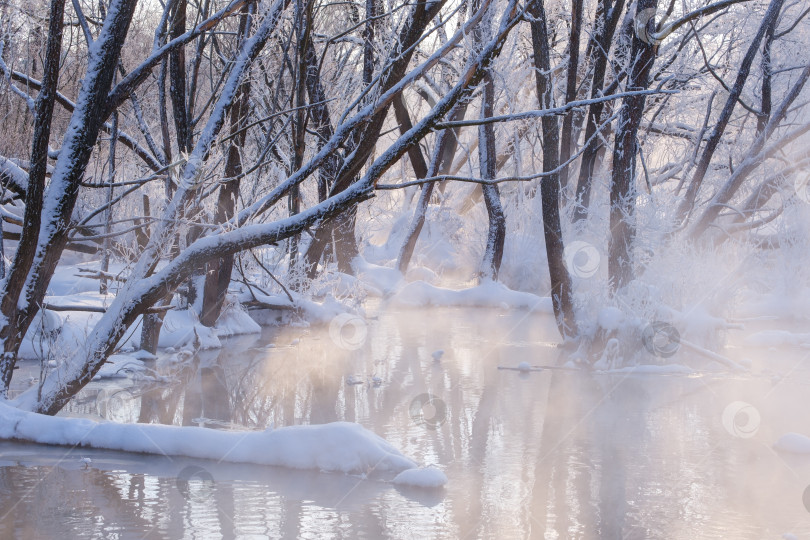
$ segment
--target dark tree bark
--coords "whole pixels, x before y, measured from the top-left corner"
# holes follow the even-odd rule
[[[400,134],[404,134],[413,127],[410,117],[401,93],[394,98],[392,103],[396,120],[399,125]],[[421,146],[415,145],[408,150],[408,155],[416,178],[422,179],[427,177],[428,167],[421,150]]]
[[[232,218],[235,212],[240,185],[240,178],[243,171],[241,152],[245,142],[247,133],[244,128],[247,122],[251,85],[249,77],[245,77],[239,87],[229,112],[230,120],[230,129],[229,144],[224,173],[227,180],[221,186],[219,190],[215,222],[221,224]],[[203,306],[200,322],[209,328],[215,325],[220,315],[231,280],[234,258],[231,252],[222,257],[213,259],[206,263]],[[239,26],[239,47],[249,34],[252,12],[252,4],[243,8]]]
[[[646,95],[627,97],[623,99],[615,137],[610,192],[610,230],[608,262],[609,278],[613,290],[619,290],[630,282],[634,277],[632,250],[635,234],[635,208],[636,186],[635,170],[638,147],[638,132],[646,102]],[[644,20],[644,13],[655,13],[657,6],[657,0],[639,0],[636,10],[635,31],[632,38],[629,72],[626,91],[647,90],[650,80],[650,73],[656,57],[657,47],[655,40],[649,38],[656,32],[655,17]]]
[[[609,59],[609,54],[618,22],[624,7],[624,0],[616,0],[613,4],[608,0],[599,0],[596,13],[596,20],[597,32],[592,36],[588,46],[595,58],[591,86],[591,98],[599,97],[602,93]],[[575,221],[580,221],[587,218],[590,201],[591,187],[594,170],[601,144],[595,136],[605,107],[605,103],[601,102],[590,105],[587,116],[584,139],[586,143],[581,160],[576,192],[577,202],[573,216]]]
[[[306,133],[308,117],[305,107],[306,81],[307,72],[306,51],[311,29],[311,4],[306,0],[297,0],[295,7],[296,59],[293,106],[296,110],[293,117],[291,140],[293,156],[290,171],[299,170],[303,163],[306,144]],[[298,186],[293,186],[288,195],[288,211],[291,216],[300,212],[301,198]],[[297,264],[299,236],[293,236],[288,240],[289,267],[292,273]],[[298,288],[297,280],[294,280],[294,287]]]
[[[315,131],[318,136],[317,146],[319,151],[323,148],[324,143],[330,139],[334,133],[326,96],[321,81],[318,58],[311,37],[311,33],[308,33],[304,55],[306,70],[306,76],[305,80],[310,104],[310,115]],[[326,199],[338,172],[341,160],[337,153],[332,153],[326,160],[324,164],[318,171],[318,199],[320,203]]]
[[[771,21],[766,30],[762,51],[762,77],[761,100],[761,111],[757,118],[757,134],[761,133],[764,129],[770,117],[772,105],[772,75],[771,50],[775,32],[778,21],[778,17],[774,17]]]
[[[378,83],[380,92],[386,92],[404,77],[414,52],[413,45],[420,39],[428,25],[445,4],[446,0],[439,0],[429,4],[423,0],[419,0],[413,7],[387,57],[387,68]],[[327,246],[330,242],[337,257],[338,267],[342,272],[352,273],[351,262],[358,254],[354,231],[355,208],[319,226],[307,250],[305,264],[307,277],[311,279],[317,275],[317,266]],[[344,190],[354,182],[374,149],[389,109],[387,105],[364,125],[358,126],[348,145],[352,152],[347,152],[348,159],[343,162],[330,193],[334,195]]]
[[[375,18],[378,14],[377,0],[365,0],[365,15],[366,19],[364,28],[363,37],[364,46],[363,53],[363,79],[364,85],[368,86],[371,82],[373,78],[375,58],[374,49],[375,25],[376,23]]]
[[[482,184],[482,190],[487,211],[489,223],[487,241],[482,263],[481,276],[497,280],[503,256],[506,224],[497,184]],[[479,143],[478,147],[480,175],[483,180],[491,180],[495,178],[496,170],[496,152],[494,126],[491,122],[479,126]],[[487,71],[483,81],[482,104],[481,116],[485,119],[494,116],[494,83],[491,72]],[[489,25],[489,20],[484,22]]]
[[[186,61],[184,47],[178,47],[171,52],[169,56],[170,95],[176,134],[178,150],[182,153],[190,153],[192,148],[192,138],[186,91]],[[170,36],[174,39],[185,33],[187,0],[175,0],[171,19]]]
[[[398,257],[398,268],[401,273],[406,273],[413,255],[418,238],[424,225],[427,207],[430,201],[436,182],[430,182],[423,185],[411,225]],[[458,144],[458,136],[459,128],[442,130],[438,135],[430,167],[425,177],[444,175],[449,172]],[[456,121],[463,120],[467,107],[467,101],[462,101],[455,106],[449,114],[450,121]]]
[[[565,100],[569,103],[576,100],[578,79],[580,37],[583,12],[583,0],[571,0],[571,27],[569,43],[569,56],[567,70],[567,76]],[[572,138],[574,115],[574,111],[569,111],[563,118],[560,149],[560,162],[564,163],[570,158],[573,142]],[[569,167],[565,167],[560,172],[559,182],[563,187],[568,185]]]
[[[62,41],[65,0],[52,0],[50,8],[48,37],[43,68],[44,72],[40,92],[35,104],[34,119],[34,129],[26,196],[26,203],[20,240],[10,270],[0,308],[6,318],[15,316],[19,294],[23,287],[37,250],[42,216],[43,196],[47,171],[48,149],[55,99],[58,86],[59,68]],[[4,352],[13,358],[3,359],[0,373],[4,390],[8,388],[12,374],[11,370],[15,362],[16,348],[6,345]],[[14,329],[7,327],[0,327],[0,332]]]
[[[551,286],[551,296],[558,328],[563,338],[575,336],[577,329],[573,308],[573,297],[571,279],[565,264],[559,206],[560,190],[560,179],[558,174],[551,174],[541,180],[541,197],[543,213],[543,229]],[[546,16],[542,0],[534,0],[530,6],[532,43],[535,67],[537,97],[541,108],[553,108],[553,88],[551,79],[549,38],[547,29]],[[559,168],[559,128],[556,116],[544,116],[541,120],[543,140],[543,171],[549,172]]]
[[[8,387],[20,343],[43,300],[49,282],[68,239],[67,234],[82,178],[103,122],[103,108],[137,1],[133,0],[113,0],[101,31],[94,45],[97,54],[90,57],[90,61],[71,120],[70,128],[65,137],[43,205],[50,209],[42,219],[47,221],[40,230],[32,262],[17,269],[11,271],[25,274],[24,287],[12,288],[5,284],[1,309],[4,319],[0,326],[0,338],[5,346],[0,368],[4,390]],[[46,141],[46,153],[35,156],[32,161],[45,160],[47,153]]]
[[[488,229],[487,240],[480,272],[480,277],[497,280],[503,256],[506,226],[505,218],[497,184],[481,184],[488,217]],[[496,173],[496,151],[494,123],[485,123],[478,126],[478,152],[480,177],[486,181],[495,179]],[[495,88],[491,68],[486,68],[482,79],[481,118],[486,119],[494,116]],[[477,50],[490,39],[493,10],[491,6],[483,19],[473,30],[473,46]],[[475,11],[480,10],[480,0],[473,0],[472,7]]]
[[[753,61],[759,49],[760,44],[774,20],[777,19],[784,0],[772,0],[755,37],[750,45],[738,71],[736,79],[725,104],[710,135],[679,209],[680,218],[685,218],[691,212],[714,153],[724,133],[750,72]]]

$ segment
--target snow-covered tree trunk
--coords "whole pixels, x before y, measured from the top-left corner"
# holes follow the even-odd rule
[[[77,102],[55,166],[47,192],[44,196],[41,215],[42,226],[39,231],[33,256],[28,255],[13,264],[11,273],[23,276],[24,285],[8,280],[3,283],[2,319],[0,323],[0,338],[3,342],[4,354],[0,368],[3,379],[3,391],[7,390],[20,342],[43,301],[47,287],[68,239],[67,235],[80,184],[103,122],[104,106],[137,0],[112,0],[100,33],[90,48],[87,71],[82,83]],[[42,160],[44,168],[48,148],[45,153],[37,154],[32,161]],[[54,46],[55,55],[58,60],[58,49]],[[47,146],[47,132],[43,138]]]
[[[759,50],[760,45],[769,28],[778,17],[783,4],[783,0],[772,0],[764,16],[757,33],[752,41],[740,66],[734,84],[729,91],[728,97],[711,133],[679,208],[679,216],[684,219],[693,209],[701,186],[711,161],[734,111],[750,72],[753,61]]]
[[[610,229],[608,262],[609,278],[613,290],[619,290],[630,282],[634,277],[632,249],[635,237],[636,159],[638,148],[638,131],[645,108],[646,95],[634,95],[623,98],[615,137],[610,192]],[[656,31],[654,14],[657,7],[657,0],[639,0],[636,7],[635,22],[629,61],[627,91],[647,90],[650,80],[650,73],[656,57],[657,43],[652,37]]]
[[[403,79],[415,51],[414,45],[421,39],[427,27],[445,4],[447,0],[439,0],[429,3],[424,0],[418,0],[413,6],[401,27],[397,38],[392,45],[384,63],[385,69],[380,73],[376,88],[379,93],[387,92]],[[341,272],[353,273],[351,262],[358,253],[354,231],[355,209],[334,218],[333,222],[320,224],[307,250],[305,261],[307,276],[312,279],[317,273],[317,266],[329,244],[331,244],[338,260],[338,267]],[[364,165],[373,152],[386,118],[391,100],[382,107],[365,123],[356,127],[351,134],[346,155],[330,193],[335,194],[348,188],[358,177]]]
[[[543,230],[551,287],[550,294],[558,328],[564,339],[576,335],[577,327],[573,309],[573,297],[571,279],[565,264],[564,249],[560,217],[560,176],[555,172],[560,166],[559,149],[559,124],[556,116],[546,115],[541,118],[543,157],[543,171],[550,174],[542,179],[540,189],[541,193]],[[545,8],[542,0],[534,0],[530,6],[532,42],[535,70],[535,76],[538,101],[542,110],[554,107],[553,96],[552,72],[550,65],[550,48]]]
[[[118,114],[116,110],[112,116],[112,127],[109,147],[108,166],[108,180],[107,193],[105,217],[103,247],[103,252],[101,264],[101,270],[102,274],[99,285],[99,292],[105,295],[108,291],[108,282],[106,275],[109,271],[112,243],[111,235],[112,231],[112,206],[116,168],[116,146],[118,130]]]
[[[250,77],[245,77],[240,85],[233,103],[229,111],[230,121],[229,145],[224,170],[226,181],[220,186],[214,223],[221,224],[234,217],[243,170],[242,152],[247,136],[246,127],[249,109],[249,100],[251,88]],[[234,259],[233,254],[228,254],[223,257],[210,260],[206,264],[203,305],[200,320],[202,324],[210,327],[214,326],[220,315],[231,280]],[[252,3],[243,7],[239,27],[239,47],[248,38],[252,16]]]
[[[580,37],[583,14],[583,0],[571,0],[571,22],[570,37],[568,46],[569,54],[567,70],[565,100],[567,104],[577,99],[579,60]],[[574,119],[574,111],[569,111],[563,118],[560,148],[560,160],[563,164],[570,158],[572,148],[576,143],[572,140]],[[560,184],[564,187],[568,185],[569,167],[564,167],[560,172]]]
[[[219,232],[197,240],[158,270],[150,274],[157,262],[160,248],[171,235],[181,202],[186,201],[201,163],[198,153],[215,139],[227,104],[231,103],[247,64],[267,37],[268,25],[275,17],[266,16],[255,35],[246,42],[225,84],[222,97],[213,107],[211,116],[186,166],[178,190],[159,223],[140,259],[113,302],[89,334],[83,347],[47,375],[38,388],[32,388],[13,402],[17,407],[42,413],[55,414],[97,373],[128,327],[158,299],[164,297],[186,279],[194,269],[206,261],[232,253],[282,241],[316,223],[336,216],[372,196],[377,179],[405,155],[409,146],[417,143],[432,131],[458,101],[469,97],[472,88],[480,82],[489,63],[500,51],[506,38],[520,20],[516,0],[511,0],[496,35],[460,75],[458,83],[408,132],[391,145],[369,165],[362,179],[328,199],[293,216],[269,223],[246,225],[241,222],[237,228],[222,227]],[[244,211],[249,216],[265,208],[270,201],[278,202],[292,183],[302,181],[306,176],[300,171],[295,173],[273,192]],[[322,163],[326,153],[346,134],[347,129],[338,128],[333,137],[310,163]],[[370,104],[348,124],[357,123],[379,105]],[[401,92],[404,82],[379,99],[390,104],[392,93]],[[464,28],[453,38],[456,44],[468,27]],[[434,65],[439,57],[435,56],[422,65]]]
[[[497,280],[503,256],[506,228],[506,222],[497,184],[483,183],[481,187],[488,216],[488,235],[480,271],[481,277]],[[488,122],[478,125],[478,150],[480,178],[486,182],[496,178],[496,151],[494,123]],[[489,67],[484,74],[481,95],[481,119],[487,119],[494,115],[495,88],[491,69]],[[491,18],[494,10],[490,7],[489,11],[473,32],[473,46],[478,48],[489,40],[491,33]],[[480,9],[480,2],[473,0],[473,9]]]
[[[31,166],[26,180],[22,170],[16,176],[13,168],[8,177],[24,180],[26,204],[21,235],[10,270],[2,284],[3,296],[0,302],[0,311],[3,317],[0,323],[0,337],[3,341],[3,355],[0,359],[0,394],[5,395],[11,380],[13,369],[16,362],[16,353],[24,331],[17,327],[20,307],[18,302],[36,252],[42,218],[43,197],[48,161],[48,150],[54,106],[58,85],[64,14],[64,0],[52,0],[50,8],[48,38],[43,68],[43,77],[39,95],[35,103],[34,116],[34,132],[30,160]]]
[[[481,276],[486,278],[497,279],[503,256],[506,227],[506,222],[498,187],[494,184],[481,184],[489,221],[487,240],[481,267]],[[479,126],[479,143],[478,147],[480,176],[485,181],[494,179],[496,172],[496,151],[494,126],[491,122]],[[482,105],[481,118],[485,119],[493,116],[494,102],[494,81],[489,70],[484,77],[482,92]]]
[[[425,222],[427,208],[435,186],[436,182],[429,182],[423,185],[409,229],[399,253],[397,265],[400,272],[404,274],[407,270],[411,260],[420,234]],[[458,129],[444,129],[439,133],[435,144],[435,148],[428,171],[424,177],[431,177],[439,175],[445,175],[449,172],[458,144]],[[462,121],[467,111],[467,102],[462,102],[457,104],[449,114],[450,121]]]

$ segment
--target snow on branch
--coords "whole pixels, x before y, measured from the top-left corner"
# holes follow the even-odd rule
[[[0,184],[6,189],[10,191],[20,198],[25,199],[28,182],[28,174],[11,160],[0,155]]]
[[[611,101],[633,96],[644,96],[656,94],[679,94],[678,90],[662,90],[661,86],[671,79],[666,79],[655,89],[624,92],[592,99],[573,101],[561,106],[545,109],[533,110],[517,113],[470,120],[452,121],[439,123],[435,126],[436,130],[489,124],[494,123],[523,120],[533,118],[564,115],[570,111],[594,104]]]
[[[234,0],[227,6],[199,24],[194,28],[153,51],[151,55],[119,82],[110,92],[105,105],[105,118],[121,105],[148,76],[152,70],[167,54],[191,41],[215,26],[221,21],[234,13],[246,4],[248,0]]]
[[[381,190],[392,190],[439,181],[457,181],[487,185],[493,185],[508,182],[522,182],[531,181],[539,178],[550,177],[556,175],[581,156],[585,151],[589,143],[597,138],[603,129],[619,116],[620,112],[619,110],[599,126],[591,137],[581,149],[564,162],[555,168],[549,171],[541,172],[526,176],[510,176],[491,179],[486,179],[453,175],[439,175],[396,184],[380,184],[376,185],[376,189]]]

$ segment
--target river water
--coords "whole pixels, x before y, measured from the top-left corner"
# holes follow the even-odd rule
[[[437,464],[450,478],[443,490],[404,489],[383,481],[350,476],[178,458],[0,442],[0,538],[499,538],[753,538],[810,537],[810,514],[801,497],[810,482],[810,457],[777,453],[771,446],[786,431],[810,434],[808,351],[804,349],[756,350],[741,345],[744,332],[729,337],[728,357],[751,360],[751,374],[706,373],[701,358],[681,358],[701,370],[693,374],[592,373],[559,369],[513,370],[523,360],[534,366],[557,366],[561,359],[553,320],[546,315],[487,310],[442,308],[415,311],[380,309],[370,311],[367,327],[350,321],[339,333],[334,326],[267,328],[261,336],[230,338],[222,350],[201,352],[190,358],[164,353],[153,367],[166,381],[105,380],[89,384],[62,413],[73,416],[104,417],[118,421],[207,426],[213,429],[255,429],[341,420],[356,421],[380,435],[421,464]]]

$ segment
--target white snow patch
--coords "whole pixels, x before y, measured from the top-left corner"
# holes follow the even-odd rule
[[[371,284],[363,282],[354,276],[340,272],[336,272],[328,277],[328,281],[325,284],[314,291],[315,296],[324,297],[330,295],[335,295],[339,297],[353,296],[359,293],[374,297],[383,297],[383,291]]]
[[[233,298],[229,298],[229,303],[225,306],[216,322],[215,329],[217,337],[225,337],[237,335],[260,333],[262,328],[252,319],[244,308]]]
[[[147,368],[143,361],[132,356],[124,355],[111,355],[97,373],[94,379],[101,379],[124,378],[147,371]]]
[[[358,255],[352,262],[352,266],[357,274],[358,279],[381,291],[386,295],[395,291],[399,286],[403,280],[403,274],[396,269],[370,263]]]
[[[199,322],[196,313],[190,309],[183,310],[172,310],[166,313],[159,337],[158,345],[163,348],[170,347],[178,348],[191,347],[201,350],[221,348],[222,344],[218,338],[216,329],[204,326]]]
[[[429,268],[418,266],[409,268],[406,274],[406,281],[410,282],[415,281],[422,281],[433,284],[437,283],[439,279],[438,274]]]
[[[200,427],[145,424],[123,424],[111,422],[97,422],[89,419],[42,415],[23,411],[0,402],[0,438],[42,443],[175,456],[181,456],[222,461],[356,474],[366,474],[376,470],[398,473],[409,470],[416,471],[397,482],[415,485],[436,486],[446,483],[446,476],[438,470],[418,469],[416,463],[405,456],[384,439],[358,424],[349,422],[336,422],[327,424],[290,426],[266,431],[246,431],[214,430]]]
[[[423,468],[414,468],[405,470],[400,473],[393,479],[393,483],[402,485],[406,485],[424,488],[438,488],[443,486],[447,483],[448,479],[444,472],[434,467],[425,467]]]
[[[801,434],[790,432],[781,436],[774,445],[774,448],[781,451],[793,453],[810,454],[810,437]]]
[[[625,318],[624,313],[619,309],[615,307],[605,307],[600,309],[597,317],[597,321],[600,327],[608,331],[613,331],[618,329]]]

